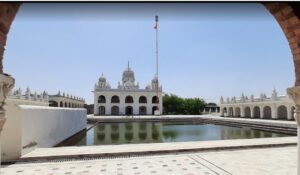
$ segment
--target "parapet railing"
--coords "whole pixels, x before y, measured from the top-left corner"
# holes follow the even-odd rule
[[[290,101],[289,97],[285,96],[278,96],[275,98],[270,97],[258,98],[248,99],[248,98],[243,100],[241,99],[232,100],[232,99],[229,101],[224,101],[219,104],[227,104],[242,103],[246,103],[261,102],[265,102],[280,101]]]

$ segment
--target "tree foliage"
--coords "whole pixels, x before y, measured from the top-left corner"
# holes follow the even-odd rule
[[[163,114],[171,115],[174,114],[183,114],[190,115],[188,114],[194,115],[201,114],[206,104],[204,100],[199,98],[183,98],[176,96],[178,95],[171,94],[167,94],[163,96]]]

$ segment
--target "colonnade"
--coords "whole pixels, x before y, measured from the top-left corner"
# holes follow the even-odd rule
[[[220,110],[221,116],[228,117],[238,117],[253,118],[270,119],[293,120],[294,110],[294,104],[292,100],[287,96],[278,96],[275,88],[274,88],[271,96],[267,98],[266,94],[261,93],[259,98],[255,98],[252,94],[249,98],[243,94],[241,95],[240,99],[236,99],[236,97],[232,97],[231,99],[227,98],[226,102],[221,96],[220,103]]]
[[[221,109],[221,116],[228,117],[237,117],[252,118],[271,119],[292,120],[293,120],[294,109],[296,109],[291,105],[293,104],[276,104],[278,105],[273,104],[265,105],[258,104],[254,104],[248,105],[241,104],[237,105],[230,105],[222,106]]]

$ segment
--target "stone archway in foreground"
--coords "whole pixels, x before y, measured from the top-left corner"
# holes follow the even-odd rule
[[[296,118],[298,126],[298,130],[300,133],[300,68],[300,17],[300,8],[299,4],[290,2],[288,3],[262,3],[266,8],[274,17],[278,23],[281,27],[288,41],[293,57],[295,72],[295,86],[287,89],[289,96],[294,100],[295,106],[295,113],[294,117]],[[8,33],[11,25],[21,4],[22,3],[0,3],[0,90],[0,129],[1,131],[5,121],[5,112],[3,108],[6,98],[9,92],[14,86],[14,79],[10,75],[3,73],[3,57]],[[297,173],[299,175],[300,175],[300,162],[298,161]],[[298,160],[300,159],[300,148],[298,145]],[[300,136],[298,135],[298,139],[300,142]]]

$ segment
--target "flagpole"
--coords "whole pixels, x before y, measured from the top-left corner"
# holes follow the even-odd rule
[[[158,79],[158,16],[156,16],[155,20],[156,18],[156,73]]]
[[[158,106],[158,111],[160,116],[160,103],[161,103],[159,97],[159,91],[158,93],[159,89],[159,85],[158,70],[158,17],[156,14],[155,18],[156,26],[155,24],[156,34],[156,72],[157,80],[156,95],[157,93],[158,103],[159,101],[157,108]]]

